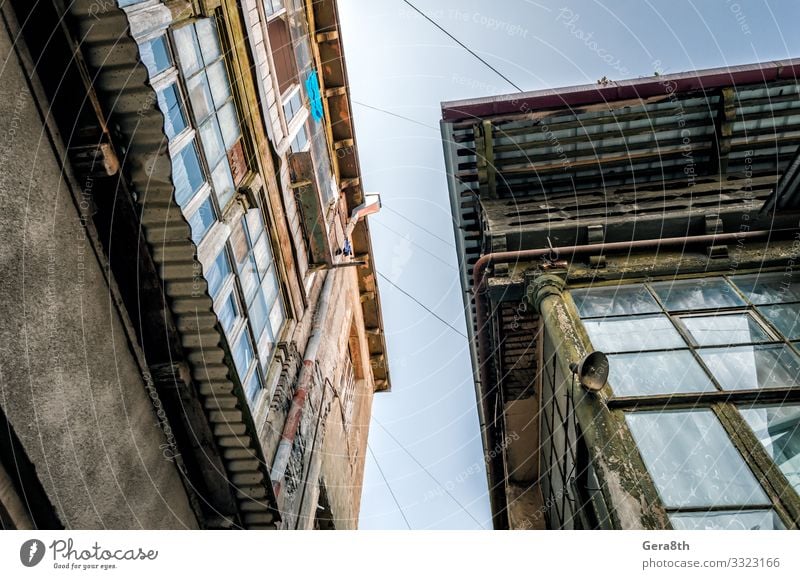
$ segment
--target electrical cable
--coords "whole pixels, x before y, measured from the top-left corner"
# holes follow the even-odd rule
[[[380,465],[374,452],[369,444],[367,444],[367,447],[374,460],[380,474],[395,503],[398,508],[401,515],[408,529],[411,530],[410,524],[404,512],[385,475]]]
[[[512,81],[497,69],[485,60],[436,22],[415,6],[408,0],[403,0],[403,2],[409,6],[415,11],[444,33],[473,56],[494,72],[519,92],[524,92],[521,88]]]
[[[425,305],[412,295],[397,285],[381,272],[377,271],[378,275],[402,293],[408,297],[445,325],[458,334],[468,340],[468,337],[448,322],[442,318]]]
[[[460,501],[458,501],[454,495],[421,463],[374,415],[371,419],[381,427],[398,446],[444,491],[480,528],[485,530],[484,525],[473,516]]]

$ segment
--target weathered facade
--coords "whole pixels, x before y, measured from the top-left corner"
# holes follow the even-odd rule
[[[800,359],[798,355],[800,214],[797,195],[799,61],[787,61],[542,91],[443,104],[442,132],[469,329],[495,527],[519,529],[734,529],[795,529],[800,527]],[[609,378],[597,392],[584,384],[607,370]],[[581,361],[594,351],[605,353],[582,365]]]
[[[356,528],[372,396],[390,386],[367,216],[379,207],[362,189],[335,0],[228,0],[81,0],[73,2],[6,2],[2,7],[2,151],[0,163],[2,291],[0,380],[0,517],[5,528]]]

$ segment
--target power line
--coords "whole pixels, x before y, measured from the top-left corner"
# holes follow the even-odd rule
[[[397,215],[403,219],[408,222],[437,239],[445,243],[451,247],[456,247],[453,243],[438,235],[434,233],[428,229],[418,224],[414,221],[404,215],[393,209],[385,204],[383,204],[382,207]]]
[[[468,337],[448,322],[442,318],[412,295],[400,287],[379,271],[378,270],[378,275],[402,293],[408,297],[445,325],[458,334],[468,340]]]
[[[435,127],[416,120],[385,109],[364,103],[359,101],[353,100],[352,102],[361,106],[380,112],[384,113],[390,116],[394,117],[416,124],[435,131],[438,133],[439,129]]]
[[[458,272],[457,268],[456,268],[446,261],[427,249],[423,246],[412,239],[405,237],[403,234],[379,221],[376,220],[370,223],[375,223],[383,227],[401,237],[408,240],[409,242],[417,247],[446,266]]]
[[[409,6],[419,14],[444,33],[472,55],[508,83],[520,92],[524,91],[502,73],[477,54],[440,25],[415,6],[408,0],[403,0],[403,2]]]
[[[388,481],[377,459],[375,454],[371,448],[371,446],[367,443],[367,448],[372,456],[375,463],[382,478],[394,501],[408,529],[411,530],[411,527],[407,518],[401,506]]]
[[[372,418],[389,436],[429,477],[467,514],[480,528],[485,529],[484,525],[474,517],[464,505],[441,483],[438,480],[393,434],[373,415]]]

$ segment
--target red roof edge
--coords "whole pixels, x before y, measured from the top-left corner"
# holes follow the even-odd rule
[[[644,77],[620,81],[611,81],[607,84],[584,85],[446,102],[441,103],[443,120],[447,122],[500,115],[519,114],[545,109],[580,106],[638,98],[643,99],[655,96],[687,92],[701,89],[706,90],[729,86],[763,83],[781,80],[794,80],[800,76],[800,58],[702,70],[667,75]]]

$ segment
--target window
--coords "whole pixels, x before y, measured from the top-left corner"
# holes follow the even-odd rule
[[[292,120],[303,107],[302,97],[300,88],[298,85],[294,90],[284,101],[283,108],[285,118],[287,125],[291,123]]]
[[[283,15],[267,21],[267,31],[274,67],[274,71],[278,85],[278,91],[280,95],[286,95],[289,89],[298,82],[297,71],[291,36],[287,20]]]
[[[784,474],[789,482],[796,491],[800,491],[800,404],[740,407],[739,411],[769,455]]]
[[[180,28],[173,33],[181,69],[184,75],[192,111],[217,203],[220,210],[224,209],[235,195],[236,182],[230,164],[243,160],[240,127],[238,121],[230,83],[214,19],[208,18]]]
[[[263,0],[263,4],[267,15],[271,15],[283,9],[283,0]]]
[[[204,183],[204,179],[195,144],[191,143],[175,155],[172,160],[173,180],[176,191],[176,200],[179,206],[184,207],[199,190]]]
[[[169,140],[176,199],[190,225],[192,240],[199,246],[235,196],[237,183],[246,170],[240,125],[217,28],[213,17],[175,29],[170,37],[165,35],[140,44],[141,58],[149,73],[164,120],[164,132]],[[285,314],[278,277],[261,211],[252,208],[232,229],[230,236],[203,272],[219,323],[226,336],[236,373],[252,405],[264,383],[262,369],[266,369],[285,320]],[[298,97],[291,100],[290,108],[298,106]]]
[[[684,410],[686,411],[633,412],[626,415],[627,421],[648,470],[652,476],[665,507],[678,528],[706,528],[711,521],[720,528],[774,529],[782,527],[772,511],[772,506],[767,496],[728,437],[718,420],[710,410]],[[743,519],[738,511],[744,511],[748,514]]]
[[[352,422],[352,418],[355,404],[355,395],[356,377],[352,359],[351,345],[349,343],[343,360],[342,374],[340,378],[339,393],[341,400],[345,428],[349,428]]]
[[[667,508],[697,509],[715,507],[769,504],[766,495],[730,441],[718,420],[710,410],[633,412],[626,415],[627,421],[639,449],[664,503]]]
[[[576,290],[571,294],[593,347],[606,353],[609,359],[609,386],[613,395],[609,404],[624,411],[625,420],[675,529],[783,529],[778,506],[783,498],[769,498],[757,477],[774,476],[761,469],[753,455],[757,450],[773,460],[794,490],[800,489],[800,404],[789,402],[800,387],[800,357],[794,341],[800,334],[795,328],[800,307],[800,284],[780,273],[737,276],[722,276]],[[727,432],[749,428],[760,443],[760,451],[740,437],[732,439]],[[724,414],[729,417],[725,427],[719,418]],[[738,416],[740,423],[728,424]]]
[[[155,77],[160,73],[171,67],[171,60],[167,43],[164,36],[160,36],[156,38],[145,42],[140,45],[140,57],[148,72],[151,77]]]
[[[187,120],[184,111],[185,107],[182,102],[179,90],[177,84],[173,83],[158,92],[158,102],[164,116],[164,127],[167,138],[172,139],[187,127]]]
[[[741,288],[739,276],[728,279],[723,277],[691,279],[574,291],[573,298],[593,347],[609,355],[610,365],[609,383],[615,396],[647,396],[686,392],[751,390],[793,388],[800,384],[800,358],[790,342],[795,338],[795,319],[790,311],[767,308],[786,308],[788,304],[771,305],[778,294],[771,277],[762,276],[768,287],[753,282],[751,276],[745,276]],[[748,295],[755,296],[759,303],[748,302]],[[793,297],[793,292],[783,292],[779,297]]]
[[[224,248],[216,258],[209,270],[205,275],[208,285],[209,293],[212,297],[216,296],[231,273],[231,269],[226,249]]]
[[[296,136],[292,142],[290,146],[290,150],[292,153],[296,153],[304,151],[307,149],[309,143],[307,129],[305,124],[301,126],[301,127]]]

